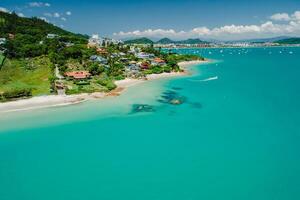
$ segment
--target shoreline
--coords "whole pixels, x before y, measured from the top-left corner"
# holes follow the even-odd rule
[[[0,103],[0,113],[6,113],[39,109],[55,107],[59,107],[73,105],[82,103],[89,100],[102,99],[106,97],[115,97],[121,95],[125,90],[138,84],[159,79],[175,77],[189,75],[188,71],[188,67],[200,64],[204,64],[210,62],[211,61],[207,60],[202,61],[189,61],[179,62],[178,64],[185,72],[176,72],[157,74],[151,74],[146,76],[146,79],[126,79],[114,82],[118,87],[114,90],[107,93],[101,92],[97,92],[89,94],[85,93],[74,95],[50,95],[28,98],[30,99],[24,99],[10,102]]]

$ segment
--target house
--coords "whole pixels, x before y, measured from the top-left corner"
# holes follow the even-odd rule
[[[93,34],[92,37],[91,36],[88,41],[88,45],[89,49],[91,47],[96,47],[101,45],[102,43],[102,41],[98,34]]]
[[[143,69],[149,69],[150,68],[150,64],[147,62],[143,62],[140,64],[140,68]]]
[[[66,76],[69,78],[77,80],[83,80],[88,78],[92,75],[87,71],[75,71],[71,72],[66,72],[65,75]]]
[[[151,64],[153,65],[157,65],[161,66],[166,65],[166,61],[160,58],[156,58],[152,60]]]
[[[134,63],[131,63],[125,67],[125,71],[140,71],[140,66],[138,64]]]
[[[112,53],[111,56],[111,58],[118,58],[119,56],[119,54],[117,53]]]
[[[106,49],[102,48],[97,48],[96,52],[97,50],[97,53],[102,54],[107,54],[108,53]]]
[[[143,75],[140,70],[140,66],[136,63],[131,63],[125,67],[125,72],[127,77],[132,78],[139,78],[143,76]]]
[[[129,62],[129,59],[124,57],[120,58],[121,63],[122,62],[125,63]]]
[[[47,34],[46,38],[47,36],[47,39],[53,39],[58,37],[58,35],[56,34]]]
[[[9,39],[13,40],[15,37],[15,35],[10,33],[9,32],[8,37]]]
[[[142,52],[139,53],[138,54],[137,52],[136,57],[142,59],[148,59],[156,57],[153,55],[155,54],[150,54]]]
[[[94,55],[90,57],[90,60],[96,62],[98,62],[105,65],[108,63],[108,60],[102,57],[97,55]]]
[[[64,44],[66,47],[70,47],[74,46],[74,43],[70,42],[64,42]]]
[[[6,43],[6,38],[0,38],[0,45],[2,45]]]
[[[136,54],[140,52],[140,48],[136,48],[135,46],[130,46],[130,48],[129,53]]]

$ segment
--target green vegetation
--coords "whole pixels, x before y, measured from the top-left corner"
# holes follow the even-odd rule
[[[283,44],[300,44],[300,38],[287,38],[289,39],[285,39],[276,41],[276,43]]]
[[[4,55],[0,53],[0,71],[4,63],[5,57]]]
[[[40,39],[40,40],[44,37],[49,33],[53,34],[62,35],[76,40],[81,39],[86,40],[87,36],[72,33],[64,30],[52,24],[45,22],[45,21],[35,17],[31,18],[26,18],[18,17],[17,13],[8,14],[10,13],[1,12],[0,10],[0,37],[6,37],[8,33],[13,34],[21,34],[34,37],[36,39]]]
[[[200,40],[201,39],[188,39],[186,40],[178,41],[175,43],[180,44],[204,44],[208,43],[208,42]]]
[[[33,59],[19,60],[12,60],[10,59],[6,60],[4,65],[0,72],[0,93],[7,93],[13,91],[17,91],[30,90],[32,95],[50,94],[50,84],[49,77],[51,70],[49,66],[51,66],[48,57],[38,57]]]
[[[141,38],[136,40],[128,41],[124,45],[108,40],[103,45],[90,43],[89,44],[86,36],[69,32],[55,26],[37,18],[23,18],[19,17],[14,13],[4,13],[0,11],[0,34],[1,42],[0,49],[2,53],[0,56],[0,101],[6,101],[21,98],[25,98],[38,95],[45,95],[56,92],[70,94],[88,93],[97,92],[108,92],[116,88],[114,81],[126,79],[126,77],[143,78],[148,74],[159,74],[165,72],[177,72],[181,70],[177,63],[181,61],[198,60],[203,58],[195,56],[183,55],[162,52],[161,49],[155,49],[152,41],[146,38]],[[135,46],[131,44],[142,44]]]
[[[30,97],[32,96],[32,92],[30,88],[26,89],[25,88],[23,89],[13,89],[9,91],[7,91],[0,93],[0,102],[4,102],[9,100],[22,98],[26,97]]]
[[[147,38],[143,37],[144,38],[141,38],[130,40],[125,41],[125,44],[153,44],[155,43],[151,40]]]

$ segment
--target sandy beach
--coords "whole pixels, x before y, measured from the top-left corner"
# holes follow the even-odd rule
[[[184,72],[173,72],[169,73],[155,74],[147,75],[145,79],[127,79],[114,82],[118,88],[108,93],[102,93],[100,92],[88,94],[68,95],[51,95],[45,96],[35,97],[28,99],[19,100],[10,102],[0,103],[0,113],[3,113],[20,111],[36,109],[64,106],[76,104],[81,103],[88,100],[103,98],[110,96],[119,96],[122,92],[128,88],[147,81],[155,80],[165,78],[187,75],[188,67],[200,64],[206,63],[209,61],[191,61],[187,62],[182,62],[178,63],[181,68],[184,69]]]

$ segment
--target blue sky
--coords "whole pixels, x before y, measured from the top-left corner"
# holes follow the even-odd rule
[[[300,4],[299,0],[213,0],[154,0],[150,1],[134,0],[64,0],[56,1],[52,0],[42,1],[10,0],[1,0],[0,5],[0,9],[10,11],[15,11],[21,15],[28,17],[35,16],[40,17],[68,30],[76,32],[90,34],[97,33],[103,36],[107,36],[119,38],[140,37],[145,36],[153,38],[167,37],[178,39],[191,37],[223,39],[239,39],[265,37],[270,37],[282,35],[300,36],[300,11]]]

